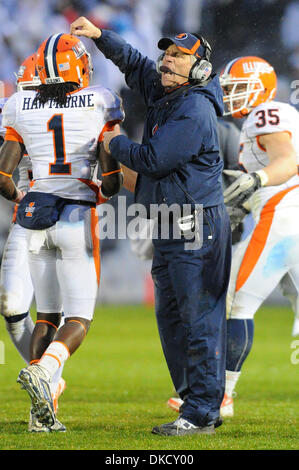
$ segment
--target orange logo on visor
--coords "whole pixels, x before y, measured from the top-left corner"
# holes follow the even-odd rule
[[[187,38],[187,34],[185,33],[181,33],[176,36],[175,37],[176,39],[180,39],[181,40]]]

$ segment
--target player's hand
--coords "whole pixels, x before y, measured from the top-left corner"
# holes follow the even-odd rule
[[[119,124],[116,124],[113,129],[112,131],[108,131],[104,132],[103,137],[103,141],[104,149],[107,154],[109,154],[111,153],[109,147],[111,140],[115,137],[122,134],[121,133],[121,132]]]
[[[11,202],[13,202],[17,204],[19,204],[26,194],[27,193],[17,188],[17,194],[16,198]]]
[[[257,173],[245,173],[241,171],[237,170],[224,170],[223,172],[227,175],[236,178],[236,181],[229,186],[224,192],[224,200],[225,204],[232,206],[240,207],[255,191],[261,187],[261,179]]]
[[[230,219],[231,230],[234,231],[243,220],[248,213],[249,215],[249,211],[244,208],[243,206],[239,207],[227,206],[227,211],[229,215]]]
[[[70,30],[70,34],[71,34],[78,36],[83,36],[92,39],[97,39],[101,36],[102,32],[101,29],[98,28],[86,18],[82,16],[82,17],[77,18],[74,22],[71,23]]]
[[[97,180],[94,181],[97,186],[98,186],[98,190],[97,195],[96,205],[99,205],[107,202],[107,201],[112,198],[108,197],[104,196],[104,195],[101,189],[102,183],[102,181],[97,179]]]

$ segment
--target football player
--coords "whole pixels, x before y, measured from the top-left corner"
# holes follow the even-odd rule
[[[56,34],[45,40],[38,49],[36,59],[37,72],[41,83],[36,91],[21,91],[13,95],[6,103],[3,114],[3,124],[7,129],[0,155],[0,191],[7,199],[20,202],[25,194],[15,186],[11,176],[21,157],[24,145],[31,157],[34,183],[26,196],[24,210],[24,226],[30,220],[32,230],[27,230],[28,255],[37,308],[37,322],[33,332],[30,352],[32,365],[20,371],[18,380],[31,398],[33,415],[50,430],[57,423],[50,388],[51,381],[58,370],[80,345],[88,331],[93,315],[100,278],[100,261],[96,204],[107,200],[121,188],[122,176],[119,164],[110,158],[106,158],[100,144],[104,130],[123,120],[124,116],[119,97],[108,89],[101,86],[89,87],[92,70],[91,59],[82,42],[76,37],[65,34]],[[40,230],[38,214],[44,214],[53,199],[60,204],[60,215],[46,228]],[[95,172],[98,159],[100,159],[103,172],[102,187],[97,182]],[[63,304],[65,323],[58,329]],[[46,329],[43,336],[41,328]],[[20,205],[18,215],[22,213]]]
[[[29,269],[27,253],[26,230],[16,223],[16,213],[19,205],[15,204],[12,222],[8,238],[5,245],[1,264],[0,297],[1,313],[5,319],[6,328],[11,339],[19,353],[26,363],[30,364],[30,347],[31,337],[34,327],[34,323],[29,312],[34,293]],[[25,90],[36,89],[40,79],[36,76],[35,61],[35,53],[23,60],[16,76],[17,91]],[[18,167],[18,188],[22,191],[27,192],[30,186],[32,179],[32,168],[31,161],[25,149],[23,155]],[[66,385],[64,379],[61,377],[62,367],[53,378],[51,385],[51,391],[53,398],[54,407],[56,413],[58,408],[58,398],[64,390]],[[49,428],[39,423],[30,412],[29,424],[28,428],[29,432],[48,432]],[[2,137],[2,143],[5,136],[5,131],[0,122],[0,133]],[[7,99],[1,100],[1,112],[4,105]],[[0,116],[2,122],[2,112]]]
[[[226,390],[221,416],[233,416],[233,393],[241,372],[241,368],[251,349],[254,332],[254,314],[281,280],[292,302],[297,319],[299,315],[298,293],[299,289],[299,181],[298,172],[299,150],[299,115],[296,109],[288,104],[274,101],[277,83],[275,71],[269,63],[258,57],[239,57],[228,63],[222,72],[220,78],[224,93],[224,101],[227,108],[225,114],[238,118],[245,118],[241,131],[239,163],[242,171],[227,170],[225,173],[237,179],[224,191],[225,204],[245,214],[250,210],[254,220],[253,232],[238,246],[233,257],[230,282],[227,299],[228,333],[226,372]],[[298,322],[294,322],[293,333],[295,335]]]

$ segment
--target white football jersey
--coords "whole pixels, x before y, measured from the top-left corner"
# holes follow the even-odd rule
[[[3,111],[3,126],[13,129],[24,144],[32,162],[33,177],[34,183],[30,190],[51,193],[66,198],[95,202],[96,195],[91,185],[97,161],[97,146],[101,133],[108,122],[121,122],[124,118],[120,97],[112,91],[101,86],[82,88],[70,93],[65,106],[61,107],[50,100],[44,105],[33,99],[37,96],[35,91],[21,91],[14,94],[7,102]]]
[[[259,105],[253,109],[243,124],[240,137],[240,148],[239,161],[240,167],[249,173],[262,169],[270,163],[267,153],[263,148],[259,142],[259,136],[266,134],[282,132],[287,132],[291,135],[292,142],[296,152],[298,165],[299,163],[299,113],[294,107],[289,104],[273,101]],[[251,210],[254,212],[264,206],[265,202],[275,194],[285,189],[299,184],[299,177],[298,173],[282,185],[264,187],[255,192],[249,201]]]

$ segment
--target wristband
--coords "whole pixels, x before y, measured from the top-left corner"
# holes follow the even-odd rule
[[[106,173],[102,173],[103,178],[104,176],[108,176],[112,174],[118,173],[122,173],[122,169],[116,169],[118,170],[114,170]]]
[[[260,169],[262,170],[259,170],[255,172],[259,177],[261,181],[261,185],[262,187],[267,185],[267,184],[269,180],[269,178],[267,174],[264,170]]]

